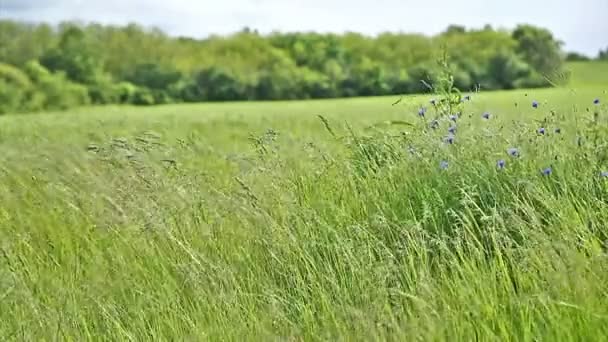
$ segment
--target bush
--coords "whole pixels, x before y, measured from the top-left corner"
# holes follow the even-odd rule
[[[26,103],[32,92],[32,85],[30,80],[26,74],[17,68],[7,64],[0,63],[0,114],[11,112],[19,111],[23,110]]]
[[[570,52],[566,54],[566,56],[565,60],[568,61],[587,61],[591,60],[591,58],[585,55],[575,52]]]
[[[17,111],[22,108],[22,103],[25,96],[24,90],[19,88],[3,79],[0,79],[0,114],[4,114],[9,112],[13,112]]]
[[[242,82],[230,72],[222,68],[216,67],[211,67],[202,70],[196,73],[191,81],[183,88],[182,93],[183,99],[188,102],[205,101],[231,101],[247,99],[246,88]]]
[[[62,33],[58,46],[48,51],[40,57],[40,63],[45,67],[54,72],[63,72],[70,80],[84,84],[95,84],[100,74],[103,74],[102,64],[98,56],[98,51],[92,48],[85,32],[80,27],[71,27]]]
[[[533,73],[528,76],[517,80],[513,83],[515,88],[538,88],[545,87],[550,85],[549,81],[541,75],[537,73]]]
[[[181,73],[173,68],[152,63],[137,64],[134,69],[124,78],[133,84],[151,89],[167,89],[172,85],[179,81],[182,77]]]
[[[426,64],[418,64],[408,70],[408,75],[410,80],[409,93],[422,93],[430,91],[427,86],[423,83],[433,84],[435,79],[437,75],[437,68]]]
[[[100,104],[123,103],[121,104],[133,103],[135,95],[139,88],[131,83],[127,82],[114,83],[106,81],[88,87],[89,94],[92,103]],[[156,104],[161,102],[155,101]]]
[[[39,63],[36,61],[31,61],[26,64],[24,70],[32,80],[36,89],[33,98],[36,98],[36,104],[30,106],[32,110],[45,109],[55,109],[62,110],[91,103],[88,90],[85,86],[69,81],[63,73],[51,73]]]
[[[519,57],[513,53],[505,52],[500,52],[490,59],[486,77],[489,84],[485,87],[491,86],[489,87],[493,89],[511,89],[516,88],[516,81],[520,79],[527,78],[532,72],[531,67],[527,64]]]
[[[155,104],[155,100],[154,96],[150,90],[146,88],[138,88],[134,93],[131,102],[136,105],[153,105]]]
[[[52,77],[42,80],[37,86],[40,92],[44,94],[45,98],[44,105],[44,109],[57,110],[63,110],[79,106],[90,104],[90,100],[88,90],[85,86],[68,81],[63,74],[53,74]]]
[[[93,104],[102,104],[119,103],[119,94],[117,86],[111,82],[102,81],[98,83],[88,86],[88,94]]]
[[[132,103],[134,97],[138,89],[136,86],[129,82],[121,82],[115,85],[115,90],[117,94],[118,102],[121,103]]]

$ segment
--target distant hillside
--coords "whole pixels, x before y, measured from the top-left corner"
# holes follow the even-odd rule
[[[569,86],[578,87],[589,87],[601,85],[605,85],[608,86],[608,61],[581,61],[579,62],[569,62],[565,65],[565,69],[570,73],[570,79]]]

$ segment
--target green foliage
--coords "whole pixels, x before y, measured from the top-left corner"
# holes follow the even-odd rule
[[[512,32],[492,28],[470,29],[455,25],[449,26],[444,32],[432,37],[416,34],[384,33],[374,37],[353,33],[337,34],[303,33],[274,33],[264,36],[252,30],[245,30],[228,36],[212,36],[205,39],[173,38],[156,29],[149,29],[133,24],[121,27],[96,24],[63,23],[54,28],[48,25],[33,25],[0,19],[0,38],[6,42],[0,52],[0,58],[22,69],[30,60],[36,60],[53,74],[65,74],[68,80],[86,87],[91,102],[97,104],[121,103],[150,104],[205,101],[266,100],[324,98],[424,93],[429,91],[427,84],[438,74],[434,61],[441,49],[446,48],[449,54],[454,82],[460,89],[510,89],[525,86],[537,87],[555,84],[561,71],[561,44],[555,41],[549,31],[529,25],[522,25]],[[10,97],[13,108],[23,95],[16,93]]]
[[[184,341],[603,341],[608,334],[607,269],[608,178],[600,177],[597,167],[607,170],[608,116],[604,86],[572,90],[563,88],[474,93],[460,108],[456,144],[446,145],[442,140],[453,121],[441,120],[435,132],[425,128],[436,114],[428,96],[405,96],[397,106],[391,98],[360,98],[344,100],[212,103],[140,108],[83,108],[64,115],[0,116],[0,341]],[[449,74],[437,64],[437,107],[451,102]],[[521,158],[511,158],[505,150],[513,145],[521,150]],[[427,118],[417,116],[419,106],[429,106]],[[551,163],[554,173],[544,177],[539,171]],[[505,169],[495,167],[499,158],[507,160]],[[541,123],[548,129],[545,135],[535,133]],[[447,170],[438,168],[442,159],[450,161]],[[493,114],[488,121],[480,116],[485,110]],[[540,101],[539,109],[530,106],[533,99]]]
[[[30,105],[30,108],[25,107],[29,110],[38,110],[42,109],[55,110],[63,110],[79,106],[90,104],[89,90],[83,85],[69,81],[63,73],[52,73],[36,61],[31,61],[23,68],[32,80],[35,86],[35,93],[36,101]]]
[[[125,79],[133,84],[153,89],[166,90],[182,78],[181,73],[173,68],[153,63],[137,64],[130,73],[128,73]]]
[[[498,53],[490,59],[486,77],[489,80],[490,86],[485,88],[496,89],[512,89],[517,87],[523,80],[528,78],[532,73],[531,67],[515,54],[511,52],[502,51]]]
[[[16,67],[6,64],[0,63],[0,114],[19,110],[25,106],[31,94],[32,88],[31,82],[27,75]]]
[[[53,72],[63,71],[69,79],[76,82],[84,84],[96,84],[102,72],[102,66],[97,53],[91,46],[84,31],[77,27],[70,27],[61,35],[58,46],[50,50],[40,58],[40,63]]]
[[[410,85],[409,92],[414,93],[420,93],[429,92],[429,87],[433,82],[436,79],[438,71],[435,65],[428,63],[412,66],[408,71],[408,78],[413,81]]]
[[[105,78],[107,79],[97,79],[94,84],[88,85],[88,93],[92,103],[95,104],[102,104],[121,103],[120,98],[121,94],[120,91],[119,86],[112,82],[112,80]]]
[[[576,52],[568,52],[566,55],[565,60],[569,62],[578,61],[589,61],[592,59],[587,56]]]
[[[23,23],[4,19],[0,19],[0,60],[1,62],[21,67],[30,60],[34,60],[39,58],[50,49],[57,44],[58,37],[51,26],[46,24],[35,24]]]
[[[155,98],[153,92],[146,88],[137,88],[133,93],[131,97],[131,101],[130,102],[136,105],[151,105],[155,104]]]
[[[202,70],[196,73],[190,83],[185,86],[183,96],[184,100],[193,102],[200,101],[214,100],[221,101],[233,101],[246,98],[246,90],[243,83],[239,80],[237,76],[231,72],[221,67],[211,67]]]
[[[116,86],[115,90],[117,94],[119,103],[132,103],[132,100],[137,91],[137,87],[134,85],[128,82],[121,82],[116,85]]]
[[[519,25],[513,32],[512,36],[517,42],[517,53],[538,72],[545,75],[550,75],[560,71],[562,63],[561,47],[562,43],[555,40],[551,32],[545,29],[536,27],[529,25]]]
[[[597,60],[608,60],[608,47],[604,50],[600,50],[597,57]]]

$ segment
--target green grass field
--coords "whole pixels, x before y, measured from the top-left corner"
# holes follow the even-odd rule
[[[602,87],[605,89],[608,82],[608,61],[583,61],[581,62],[568,62],[565,68],[570,75],[570,79],[569,86],[578,88],[591,87]]]
[[[0,116],[0,340],[12,340],[482,340],[543,340],[602,341],[608,336],[608,230],[608,179],[599,173],[608,170],[607,151],[608,137],[608,86],[472,94],[458,119],[454,145],[442,141],[451,123],[444,117],[435,131],[416,113],[421,105],[429,107],[426,120],[433,115],[428,96],[409,96],[396,106],[394,97],[318,101],[176,105],[145,108],[117,107],[87,108],[70,112]],[[508,155],[509,148],[518,148],[519,157]],[[389,121],[404,121],[403,125],[380,124]],[[550,166],[553,173],[544,176],[541,171]],[[496,167],[501,158],[506,162],[504,169]],[[492,113],[488,121],[481,117],[485,111]],[[439,168],[442,161],[450,163],[447,169]]]

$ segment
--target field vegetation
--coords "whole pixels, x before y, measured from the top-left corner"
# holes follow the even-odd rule
[[[445,71],[435,81],[433,94],[324,100],[185,104],[148,107],[100,106],[37,114],[0,116],[0,337],[4,340],[345,340],[604,340],[608,333],[608,268],[606,223],[608,219],[608,118],[606,85],[486,92],[457,92]],[[571,76],[587,75],[577,63]]]

